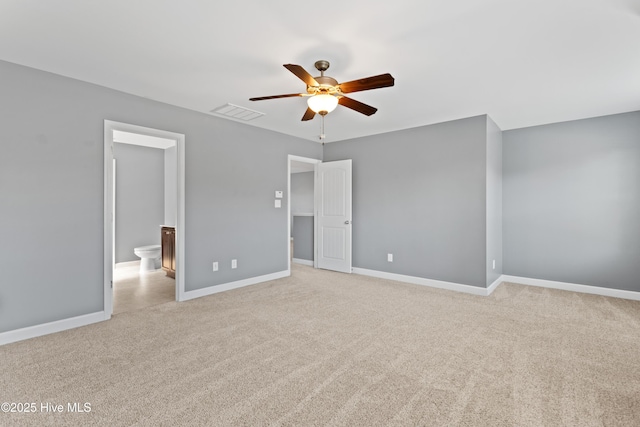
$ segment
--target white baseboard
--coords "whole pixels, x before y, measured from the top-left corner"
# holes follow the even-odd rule
[[[91,324],[110,319],[110,316],[106,316],[104,311],[94,313],[61,320],[19,329],[0,333],[0,345],[2,345],[50,334]],[[279,272],[270,274],[246,279],[192,291],[185,292],[181,301],[184,301],[229,290],[273,280],[290,276],[290,272],[286,270]]]
[[[121,271],[125,270],[128,272],[139,271],[141,262],[142,261],[138,260],[134,261],[123,262],[115,264],[115,270]],[[155,269],[143,272],[140,272],[141,274],[154,272],[161,270],[160,262],[160,258],[157,258],[155,262]]]
[[[640,300],[640,292],[607,288],[578,284],[563,282],[529,278],[506,275],[501,275],[501,281],[525,285],[549,288],[590,294],[634,300]]]
[[[450,282],[398,274],[360,268],[353,268],[352,273],[391,280],[436,288],[449,290],[483,296],[488,296],[495,288],[500,283],[499,279],[488,288],[478,287]]]
[[[461,284],[398,274],[358,268],[353,268],[353,273],[431,287],[467,293],[483,296],[490,296],[501,283],[506,282],[530,286],[533,286],[584,293],[640,301],[640,292],[607,288],[578,284],[538,279],[507,275],[502,275],[486,288],[477,287]]]
[[[132,261],[116,263],[115,265],[115,269],[131,268],[135,268],[135,267],[139,268],[140,264],[140,260],[134,261],[136,260]]]
[[[303,259],[293,258],[292,260],[294,263],[311,266],[313,267],[314,265],[314,261],[312,260],[307,260]]]
[[[106,320],[105,311],[88,314],[47,323],[0,333],[0,345],[7,344],[32,338],[92,324]]]
[[[499,285],[503,282],[504,282],[503,276],[501,275],[491,284],[487,287],[487,296],[491,295]]]
[[[186,291],[183,295],[181,301],[185,301],[230,290],[261,283],[273,280],[290,276],[290,271],[286,270],[278,272],[241,280],[219,285],[211,286],[206,288],[190,291]]]

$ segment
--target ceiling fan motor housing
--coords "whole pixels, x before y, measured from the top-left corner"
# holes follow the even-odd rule
[[[319,86],[307,86],[307,92],[311,94],[334,94],[338,92],[338,84],[337,80],[331,77],[325,76],[319,76],[313,78],[318,82]]]

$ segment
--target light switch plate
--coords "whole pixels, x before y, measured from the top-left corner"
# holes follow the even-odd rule
[[[275,208],[281,208],[281,200],[275,200]]]
[[[281,198],[279,199],[283,198],[283,191],[275,191],[275,197],[277,198]]]

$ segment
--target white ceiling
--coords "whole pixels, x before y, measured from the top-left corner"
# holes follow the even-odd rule
[[[319,116],[309,122],[299,121],[306,108],[305,97],[252,102],[248,98],[304,91],[305,85],[281,65],[288,63],[300,64],[315,77],[314,61],[328,59],[332,64],[327,74],[342,82],[389,72],[397,79],[394,87],[350,94],[352,98],[379,108],[370,118],[340,106],[325,118],[326,142],[375,134],[488,113],[503,130],[636,110],[640,110],[640,0],[394,0],[384,2],[333,0],[312,3],[289,0],[222,2],[207,0],[160,1],[156,0],[116,0],[102,1],[70,0],[1,0],[0,5],[0,59],[21,64],[209,114],[211,109],[230,103],[266,113],[248,124],[316,141],[321,129]]]

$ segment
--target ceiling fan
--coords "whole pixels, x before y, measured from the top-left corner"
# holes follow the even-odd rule
[[[349,93],[394,86],[394,78],[388,73],[342,83],[331,77],[323,75],[325,71],[329,68],[330,64],[327,60],[320,60],[315,62],[315,68],[320,72],[320,76],[312,77],[302,66],[293,64],[283,64],[287,69],[303,81],[307,86],[306,93],[298,93],[250,98],[250,101],[256,101],[292,97],[308,97],[308,107],[301,120],[306,121],[313,119],[316,113],[324,116],[335,109],[338,104],[368,116],[373,115],[378,109],[343,95]]]

